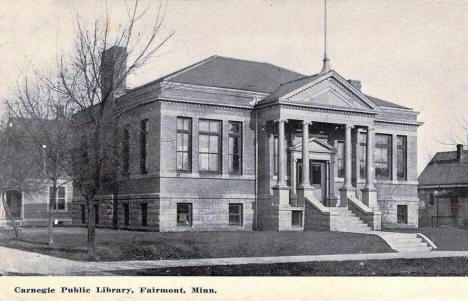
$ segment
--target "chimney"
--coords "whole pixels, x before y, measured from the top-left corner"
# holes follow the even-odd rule
[[[103,58],[101,70],[102,91],[102,97],[105,98],[109,93],[113,92],[113,96],[117,97],[124,94],[126,89],[126,77],[123,77],[123,73],[126,71],[127,57],[127,51],[125,47],[113,46],[113,47],[106,49],[103,54]]]
[[[463,155],[464,151],[463,152],[464,148],[463,144],[457,144],[457,161],[460,162],[464,160],[464,153]]]
[[[353,87],[360,91],[361,91],[361,81],[357,80],[355,80],[349,79],[351,80],[347,80]]]

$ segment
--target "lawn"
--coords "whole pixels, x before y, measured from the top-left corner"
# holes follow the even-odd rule
[[[295,263],[224,266],[192,267],[138,270],[111,272],[115,274],[130,276],[468,276],[468,258],[456,257],[450,258],[408,259],[377,260],[361,261],[329,262]]]
[[[468,251],[468,230],[450,226],[440,227],[433,228],[433,227],[414,229],[404,229],[392,230],[390,231],[413,233],[422,233],[430,239],[439,247],[435,250],[444,251]]]
[[[354,253],[371,253],[394,252],[380,237],[372,235],[323,231],[325,232],[280,232],[276,231],[268,232],[194,232],[172,233],[125,231],[106,229],[97,229],[97,236],[96,243],[98,260],[105,261],[140,260],[148,260],[194,258],[214,258],[301,255],[345,254]],[[59,257],[80,260],[89,260],[86,251],[86,228],[55,228],[55,242],[53,247],[47,247],[47,228],[24,228],[21,241],[12,240],[12,232],[0,231],[0,245]]]

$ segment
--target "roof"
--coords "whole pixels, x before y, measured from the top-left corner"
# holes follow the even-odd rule
[[[244,90],[258,92],[271,93],[282,83],[291,81],[305,76],[304,75],[270,64],[230,58],[219,56],[214,56],[208,59],[167,77],[166,80],[179,83],[217,87]]]
[[[303,77],[290,82],[282,83],[273,93],[269,98],[275,98],[280,97],[293,91],[313,81],[322,75],[320,74],[315,74],[315,75]]]
[[[404,109],[408,109],[410,108],[406,107],[393,103],[389,101],[384,100],[371,96],[365,94],[365,96],[375,104],[378,106],[383,107],[381,106],[388,107],[399,108]]]
[[[436,153],[432,159],[428,164],[419,177],[419,185],[445,185],[468,184],[468,151],[463,149],[463,158],[461,161],[457,160],[457,151],[440,152]]]
[[[297,89],[321,76],[321,74],[317,74],[308,76],[274,65],[267,63],[224,57],[215,55],[199,62],[156,80],[135,88],[129,91],[134,91],[139,89],[159,82],[164,81],[186,84],[206,86],[258,92],[272,94],[267,98],[272,98],[279,97]],[[391,102],[366,95],[373,103],[379,106],[408,109],[407,108]]]

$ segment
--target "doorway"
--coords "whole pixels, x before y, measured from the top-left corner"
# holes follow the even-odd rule
[[[325,198],[327,194],[327,179],[326,181],[327,174],[326,165],[326,161],[314,160],[311,159],[309,162],[309,180],[311,185],[315,188],[313,192],[316,199],[325,204]],[[298,158],[296,165],[296,188],[299,187],[302,180],[302,160]]]
[[[7,191],[6,196],[6,202],[10,210],[11,214],[14,219],[21,219],[22,205],[22,194],[20,191],[10,190],[12,191]]]

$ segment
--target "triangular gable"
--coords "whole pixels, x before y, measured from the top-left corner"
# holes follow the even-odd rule
[[[310,139],[309,140],[309,152],[318,153],[331,153],[329,154],[335,153],[335,151],[334,147],[327,143],[316,138],[312,138]],[[294,152],[295,151],[302,151],[302,143],[299,143],[295,145],[293,147]]]
[[[291,103],[295,103],[328,107],[350,109],[368,111],[377,111],[381,109],[377,106],[360,91],[354,87],[337,73],[333,71],[331,71],[319,77],[312,77],[310,81],[299,87],[286,93],[278,98],[280,102],[285,101]]]

